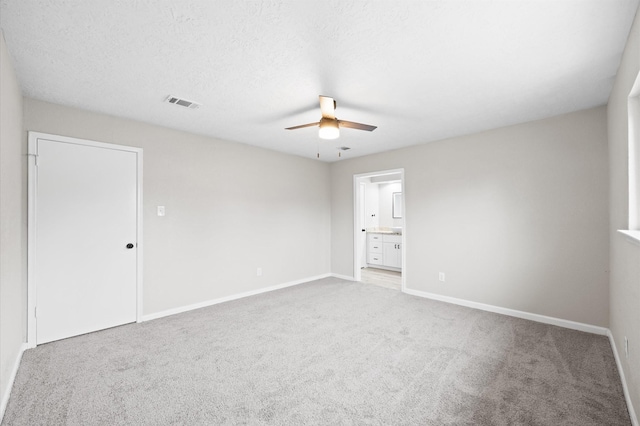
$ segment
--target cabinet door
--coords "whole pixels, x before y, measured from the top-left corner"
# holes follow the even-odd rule
[[[385,266],[400,268],[401,266],[400,251],[398,243],[392,243],[384,242],[383,245],[383,257]]]

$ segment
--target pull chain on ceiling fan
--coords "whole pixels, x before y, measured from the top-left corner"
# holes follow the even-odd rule
[[[321,95],[319,97],[322,116],[319,122],[312,123],[285,128],[288,130],[293,130],[308,127],[319,126],[319,137],[323,139],[335,139],[339,137],[340,129],[341,127],[369,131],[375,130],[378,127],[354,122],[336,119],[335,112],[337,104],[333,98]]]

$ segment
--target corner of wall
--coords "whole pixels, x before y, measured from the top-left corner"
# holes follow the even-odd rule
[[[3,34],[0,38],[0,120],[0,249],[2,255],[0,259],[0,402],[0,415],[4,411],[22,354],[25,348],[24,342],[26,314],[24,269],[26,271],[26,258],[23,254],[23,250],[26,246],[23,236],[23,230],[25,213],[23,206],[26,199],[26,187],[22,185],[24,169],[23,142],[23,98],[20,86],[13,67],[9,52]]]
[[[628,129],[628,97],[640,69],[640,16],[637,11],[629,34],[607,107],[609,170],[609,312],[610,338],[632,418],[640,407],[640,371],[637,367],[640,362],[640,352],[636,348],[640,347],[640,294],[638,287],[640,280],[640,246],[631,243],[616,230],[628,228],[629,205],[628,156],[629,152]],[[624,355],[624,341],[625,337],[629,340],[630,349],[628,355]],[[635,417],[634,424],[638,424]]]

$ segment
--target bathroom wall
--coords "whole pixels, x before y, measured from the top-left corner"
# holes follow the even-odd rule
[[[379,188],[377,184],[371,183],[371,179],[367,179],[366,182],[365,205],[366,229],[379,228],[380,207],[379,202]]]
[[[402,192],[402,186],[400,182],[393,183],[382,183],[378,185],[379,201],[379,227],[402,227],[402,218],[394,219],[393,216],[393,193]]]
[[[392,215],[392,194],[396,192],[402,192],[402,186],[400,182],[386,183],[372,182],[372,179],[365,179],[366,186],[365,201],[365,214],[367,222],[365,226],[367,229],[374,228],[399,227],[402,226],[402,219],[394,219]]]

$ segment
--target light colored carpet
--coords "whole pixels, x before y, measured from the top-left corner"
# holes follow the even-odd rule
[[[301,425],[305,424],[536,425],[626,425],[630,423],[614,359],[607,338],[410,296],[394,290],[331,278],[140,324],[132,324],[40,346],[25,353],[3,421],[3,425],[192,425],[245,424]]]

